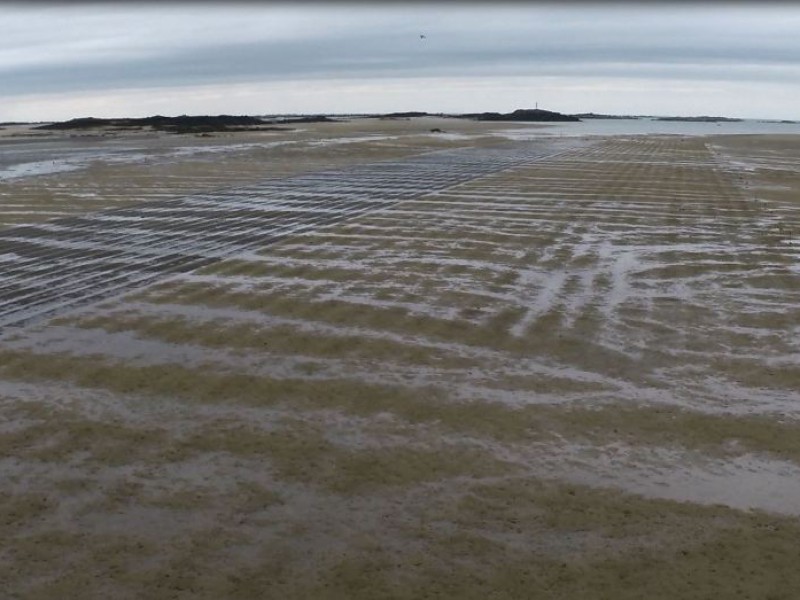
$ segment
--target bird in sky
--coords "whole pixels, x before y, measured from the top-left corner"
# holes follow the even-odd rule
[[[419,35],[420,39],[426,39],[426,35],[422,34]]]

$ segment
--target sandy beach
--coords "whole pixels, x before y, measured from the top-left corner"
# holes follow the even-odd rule
[[[38,133],[22,125],[0,130],[0,359],[0,587],[12,599],[489,598],[607,599],[791,598],[800,585],[797,543],[800,525],[800,135],[695,135],[547,136],[548,126],[427,118],[298,124],[293,131],[222,133],[205,137],[148,132]],[[14,320],[28,289],[52,289],[66,281],[61,265],[77,260],[95,287],[146,251],[122,240],[133,228],[177,254],[208,257],[201,268],[158,267],[95,300],[72,294],[25,320]],[[241,243],[230,232],[301,223],[271,243]],[[208,248],[209,226],[219,235],[218,254]],[[342,218],[315,218],[336,209]]]

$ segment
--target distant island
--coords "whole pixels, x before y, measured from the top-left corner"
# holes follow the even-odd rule
[[[579,122],[581,119],[575,116],[564,114],[557,112],[540,109],[519,109],[509,113],[487,112],[456,115],[457,117],[477,120],[482,121],[509,121],[532,122]]]
[[[184,134],[204,134],[218,132],[289,130],[285,127],[274,127],[280,125],[341,122],[342,118],[332,118],[336,115],[296,115],[247,116],[217,115],[185,116],[170,117],[159,115],[141,118],[107,118],[85,117],[40,125],[33,129],[49,131],[99,130],[110,131],[131,131],[147,129],[169,133]],[[508,113],[490,112],[448,115],[441,113],[434,114],[420,111],[412,111],[367,115],[362,116],[368,118],[395,119],[406,119],[431,116],[470,119],[484,121],[523,121],[527,122],[580,121],[579,117],[540,109],[521,109]]]
[[[407,111],[405,112],[396,112],[384,114],[376,115],[368,115],[372,118],[389,119],[406,119],[422,117],[429,116],[434,116],[429,113],[420,111]]]
[[[208,135],[219,132],[268,131],[291,131],[294,124],[339,123],[354,118],[401,120],[430,117],[495,122],[579,122],[583,120],[648,120],[665,122],[714,123],[737,123],[745,119],[719,116],[664,116],[642,115],[615,115],[589,112],[568,114],[536,108],[532,109],[518,109],[508,113],[494,112],[466,113],[430,113],[422,111],[402,111],[386,113],[360,114],[276,114],[257,116],[237,115],[206,115],[192,116],[184,115],[173,117],[158,115],[141,118],[108,118],[82,117],[60,122],[42,124],[38,123],[31,129],[49,131],[83,131],[95,135],[111,135],[115,132],[142,131],[154,131],[177,134]],[[25,123],[5,122],[0,124],[1,128]],[[797,124],[797,121],[786,120],[765,122]]]
[[[582,120],[585,119],[607,119],[630,120],[638,120],[642,118],[641,116],[623,115],[617,115],[599,114],[590,112],[588,113],[582,113],[571,115]]]
[[[365,115],[369,118],[392,119],[406,119],[424,117],[457,118],[485,121],[519,121],[536,122],[559,121],[580,121],[579,117],[541,109],[519,109],[509,113],[489,112],[457,114],[433,113],[418,111],[395,112],[375,115]]]
[[[152,117],[138,118],[98,118],[90,117],[80,118],[38,126],[33,129],[42,130],[86,130],[99,129],[134,130],[148,127],[154,130],[172,133],[203,133],[233,131],[262,130],[269,130],[269,123],[258,117],[222,115],[212,116],[187,116],[169,117],[158,115]]]
[[[744,119],[715,116],[682,117],[678,116],[674,116],[672,117],[658,117],[654,120],[661,121],[688,122],[709,122],[713,123],[720,122],[740,122]]]
[[[264,118],[263,122],[271,124],[279,123],[286,124],[293,124],[326,123],[341,122],[342,118],[332,118],[327,115],[302,115],[298,116],[279,116],[268,118]]]

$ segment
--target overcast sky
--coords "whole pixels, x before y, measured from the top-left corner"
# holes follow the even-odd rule
[[[131,116],[193,114],[351,113],[414,110],[441,112],[505,111],[535,106],[566,112],[606,112],[619,114],[712,115],[800,120],[800,7],[785,3],[764,5],[736,3],[689,4],[517,3],[503,5],[480,3],[313,4],[164,2],[157,3],[0,4],[0,120],[53,120],[84,116]]]

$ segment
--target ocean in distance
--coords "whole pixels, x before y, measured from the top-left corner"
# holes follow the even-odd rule
[[[772,121],[750,120],[727,122],[662,121],[649,118],[637,119],[586,119],[580,122],[561,122],[538,124],[536,128],[523,127],[503,131],[511,137],[521,139],[533,136],[538,137],[543,135],[564,136],[599,136],[663,134],[688,135],[758,134],[800,134],[800,123],[784,123]]]

